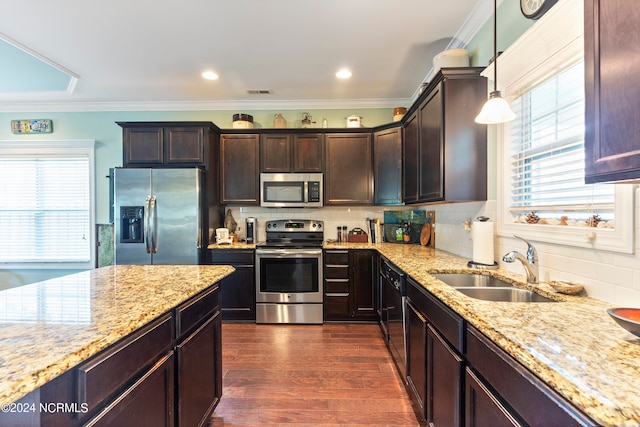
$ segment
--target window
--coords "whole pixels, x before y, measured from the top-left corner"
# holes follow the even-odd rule
[[[37,143],[33,142],[0,142],[0,237],[2,241],[0,248],[0,262],[4,267],[19,268],[89,268],[93,267],[94,216],[93,189],[94,177],[93,166],[93,141],[82,141]]]
[[[511,103],[517,118],[507,125],[505,143],[508,147],[507,159],[509,172],[508,181],[510,197],[506,202],[514,220],[524,223],[546,223],[550,225],[581,226],[588,224],[614,228],[615,187],[611,185],[584,185],[584,60],[572,61],[533,87],[527,89]]]
[[[528,30],[499,57],[498,81],[505,86],[501,88],[517,116],[516,120],[496,128],[498,159],[498,234],[506,236],[517,235],[535,241],[631,253],[633,249],[633,186],[620,184],[584,185],[584,114],[583,7],[581,0],[567,0],[559,3]],[[492,75],[492,67],[484,73]]]

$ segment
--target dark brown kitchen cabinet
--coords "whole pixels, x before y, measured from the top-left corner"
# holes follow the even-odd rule
[[[261,172],[272,173],[304,172],[315,173],[319,173],[323,172],[323,135],[318,133],[298,133],[276,134],[266,133],[261,135],[260,148],[260,165]]]
[[[411,301],[407,300],[405,309],[407,325],[407,384],[419,409],[421,420],[426,420],[426,406],[427,386],[426,382],[427,376],[426,372],[427,366],[427,319],[422,313]]]
[[[418,186],[418,201],[435,201],[442,200],[444,191],[443,184],[444,161],[443,156],[443,118],[443,104],[442,83],[433,89],[426,100],[420,106],[418,111],[419,123],[419,134],[418,159],[420,167]]]
[[[462,357],[462,351],[464,347],[464,320],[432,295],[412,278],[407,277],[406,321],[407,351],[407,380],[413,399],[420,411],[420,416],[432,426],[461,426],[463,420],[462,411],[463,393],[462,395],[464,361]]]
[[[377,274],[377,251],[372,250],[358,249],[360,250],[350,250],[351,279],[353,283],[352,316],[354,320],[362,320],[377,321],[377,294],[375,285]]]
[[[498,399],[493,394],[489,389],[473,372],[470,368],[466,368],[465,375],[465,427],[513,427],[523,425],[515,419]]]
[[[325,205],[373,205],[373,178],[372,155],[372,142],[371,133],[353,133],[329,133],[325,135],[325,164],[326,168],[325,175],[324,201]]]
[[[640,87],[637,83],[640,58],[636,53],[640,50],[640,38],[636,37],[638,23],[640,19],[640,10],[635,3],[623,0],[585,0],[584,8],[585,57],[585,183],[591,183],[640,179],[640,122],[636,119],[640,108]]]
[[[221,318],[219,312],[210,317],[194,332],[179,341],[176,350],[178,376],[180,380],[177,385],[180,398],[177,402],[177,414],[178,426],[201,426],[208,425],[209,418],[222,395],[222,389],[221,380],[222,376],[221,353],[217,346],[221,338]]]
[[[218,265],[230,265],[235,268],[235,272],[224,278],[219,282],[221,290],[221,299],[222,321],[255,321],[256,317],[255,260],[255,254],[254,250],[236,249],[214,249],[210,250],[211,260],[211,264]]]
[[[324,266],[323,265],[324,281],[324,321],[341,321],[350,320],[351,316],[350,302],[352,283],[350,279],[350,267],[349,252],[346,248],[339,250],[325,250],[323,254]]]
[[[374,132],[373,136],[374,182],[374,205],[403,205],[402,184],[402,127],[394,127],[392,128]]]
[[[131,426],[160,426],[169,427],[175,425],[174,400],[174,357],[172,353],[168,353],[162,358],[141,378],[128,389],[115,401],[86,423],[84,427]]]
[[[123,129],[123,167],[207,167],[211,161],[210,157],[213,153],[217,130],[211,122],[117,122]]]
[[[376,305],[377,295],[375,290],[376,266],[376,251],[370,250],[359,250],[333,249],[324,251],[324,321],[377,321]]]
[[[462,426],[462,412],[463,392],[462,388],[464,363],[462,358],[439,333],[432,324],[429,324],[427,334],[427,406],[426,410],[427,420],[431,426]]]
[[[415,203],[419,200],[418,196],[419,164],[419,146],[419,121],[417,113],[414,112],[405,123],[403,131],[403,152],[402,156],[403,160],[403,200],[405,204]]]
[[[474,67],[448,68],[440,70],[407,113],[407,119],[404,123],[404,150],[403,155],[404,169],[403,174],[405,203],[422,203],[426,202],[486,200],[487,194],[487,144],[486,125],[475,124],[474,119],[486,99],[487,93],[486,79],[479,74],[482,69]]]
[[[472,326],[468,326],[466,358],[468,362],[466,394],[466,426],[520,425],[527,426],[592,426],[596,424],[561,396]]]
[[[233,205],[254,206],[259,205],[259,134],[222,134],[220,138],[220,204]]]

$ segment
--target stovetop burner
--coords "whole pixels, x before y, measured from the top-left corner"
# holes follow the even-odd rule
[[[321,248],[324,241],[323,222],[316,220],[274,220],[266,222],[266,241],[257,245],[258,248],[298,248],[302,249],[311,248]]]

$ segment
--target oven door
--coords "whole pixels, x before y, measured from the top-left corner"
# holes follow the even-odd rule
[[[256,254],[256,303],[323,303],[322,253],[322,249],[257,249]]]

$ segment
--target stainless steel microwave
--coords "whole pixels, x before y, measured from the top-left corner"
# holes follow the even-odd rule
[[[323,207],[323,173],[260,173],[260,206],[265,207]]]

